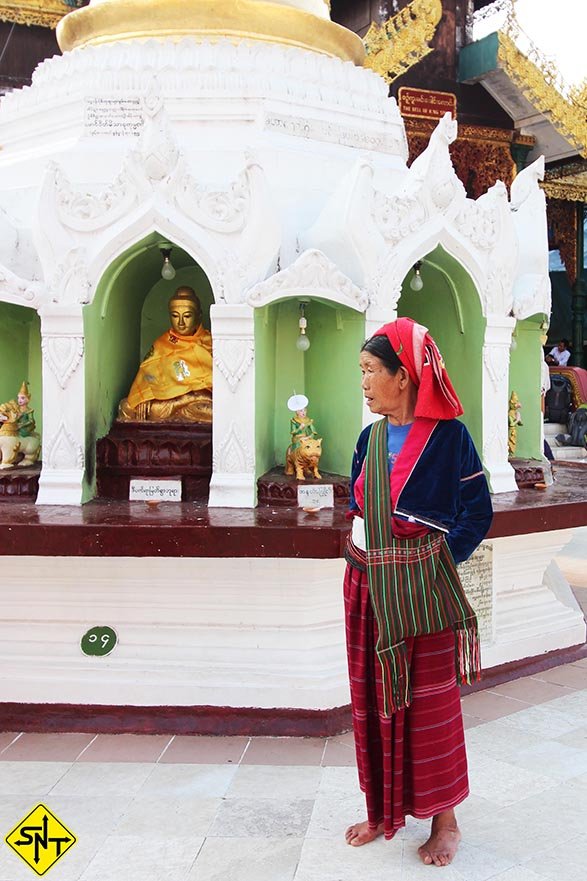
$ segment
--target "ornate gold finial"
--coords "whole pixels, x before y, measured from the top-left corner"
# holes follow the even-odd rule
[[[433,37],[442,16],[442,0],[413,0],[387,21],[381,24],[372,23],[364,39],[367,56],[365,66],[372,69],[390,83],[396,79],[432,51],[429,44]]]
[[[57,40],[63,52],[87,45],[95,45],[124,40],[158,38],[177,40],[189,36],[202,40],[253,40],[299,47],[362,65],[365,57],[363,42],[357,34],[331,21],[326,4],[323,0],[244,0],[228,3],[223,0],[137,0],[92,0],[89,6],[76,10],[62,20],[57,30]]]

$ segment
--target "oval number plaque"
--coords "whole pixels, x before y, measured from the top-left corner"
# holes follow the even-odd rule
[[[117,643],[117,634],[111,627],[105,626],[96,626],[87,631],[83,636],[81,640],[81,649],[84,654],[94,656],[104,656],[109,654],[115,647]]]

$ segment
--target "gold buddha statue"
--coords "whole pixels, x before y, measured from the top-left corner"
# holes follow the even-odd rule
[[[212,423],[212,335],[202,326],[202,313],[200,301],[191,287],[180,286],[169,301],[169,313],[171,328],[155,340],[142,362],[128,395],[119,405],[118,420],[126,422],[157,422]]]

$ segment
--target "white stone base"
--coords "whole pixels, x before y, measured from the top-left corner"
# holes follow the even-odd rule
[[[513,661],[542,655],[547,652],[585,643],[586,634],[585,620],[568,583],[553,559],[572,538],[573,530],[559,530],[548,532],[497,539],[493,540],[495,605],[494,640],[482,646],[482,661],[485,669]]]
[[[82,502],[82,493],[83,469],[75,470],[51,470],[44,466],[41,472],[38,495],[36,501],[38,505],[68,505],[79,506]]]
[[[51,558],[5,557],[2,561],[2,617],[0,623],[0,701],[148,706],[193,706],[332,708],[349,704],[342,601],[343,560],[256,559]],[[114,627],[119,643],[108,657],[88,657],[81,652],[80,639],[87,630],[97,625]]]
[[[254,474],[223,474],[213,473],[210,485],[208,505],[209,508],[255,508],[257,503],[257,488]]]
[[[0,702],[135,706],[219,706],[269,708],[329,709],[349,704],[342,598],[344,560],[235,558],[109,558],[2,557],[0,640]],[[552,558],[573,535],[567,530],[493,540],[493,637],[481,646],[485,668],[579,644],[585,641],[585,622],[568,585]],[[112,653],[105,658],[84,656],[79,639],[91,627],[110,625],[120,640]]]

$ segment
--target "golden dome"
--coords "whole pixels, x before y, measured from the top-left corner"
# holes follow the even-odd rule
[[[57,28],[57,38],[62,52],[87,45],[96,45],[124,40],[158,38],[180,39],[187,36],[210,40],[225,38],[237,40],[246,39],[290,45],[351,61],[358,65],[362,65],[365,55],[362,41],[356,34],[330,21],[328,0],[91,0],[89,6],[73,11],[62,19]]]

